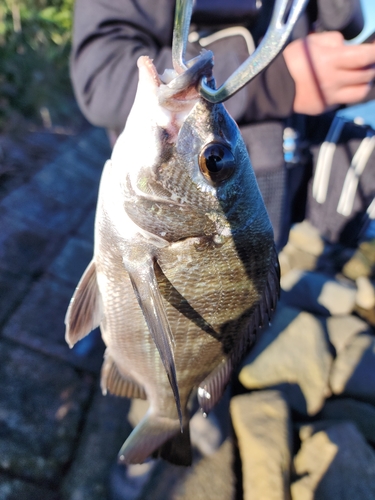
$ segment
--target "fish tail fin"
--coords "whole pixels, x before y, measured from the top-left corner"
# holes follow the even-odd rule
[[[151,412],[148,412],[143,419],[126,440],[119,453],[119,462],[125,464],[143,463],[149,457],[161,457],[177,465],[191,465],[192,455],[188,424],[183,427],[183,432],[181,432],[180,423],[178,419],[172,419],[155,415]]]
[[[176,435],[169,439],[154,452],[153,455],[154,458],[160,457],[176,465],[189,466],[192,464],[192,451],[190,437],[189,424],[183,427],[183,432],[179,431]]]

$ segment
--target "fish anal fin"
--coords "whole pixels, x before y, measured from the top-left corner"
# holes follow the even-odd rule
[[[112,357],[106,352],[101,372],[101,387],[103,395],[107,395],[107,391],[113,395],[121,397],[147,399],[144,388],[131,378],[120,373]]]
[[[156,452],[159,456],[159,448],[168,441],[181,433],[180,424],[178,419],[172,419],[156,415],[149,411],[138,425],[132,432],[123,445],[118,456],[119,463],[128,464],[133,464],[142,463]],[[190,448],[190,439],[189,446]]]
[[[203,412],[207,414],[215,405],[221,397],[230,379],[233,368],[232,357],[225,360],[208,375],[199,386],[197,394],[199,404]]]
[[[66,329],[65,338],[70,347],[73,347],[76,343],[87,335],[100,324],[102,317],[102,302],[96,279],[96,270],[95,263],[92,259],[79,282],[69,305],[65,319]]]

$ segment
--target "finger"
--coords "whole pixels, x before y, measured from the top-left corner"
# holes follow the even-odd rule
[[[371,88],[372,84],[362,84],[359,85],[347,87],[340,89],[337,93],[337,102],[340,103],[350,104],[359,102],[365,99]]]
[[[339,47],[343,46],[344,37],[340,32],[336,31],[329,32],[313,33],[308,35],[307,39],[309,43],[315,43],[325,47]]]
[[[371,66],[375,64],[375,44],[364,44],[357,46],[348,46],[342,47],[338,54],[337,65],[342,68],[349,69],[363,68]]]
[[[337,83],[338,87],[354,86],[364,84],[368,84],[372,82],[375,78],[375,68],[370,68],[366,69],[342,70],[338,70],[337,79]]]

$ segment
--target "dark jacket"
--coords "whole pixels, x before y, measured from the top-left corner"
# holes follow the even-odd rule
[[[91,123],[96,125],[118,130],[122,130],[134,99],[138,78],[138,73],[136,63],[139,56],[148,54],[153,60],[160,74],[167,68],[171,68],[171,48],[175,0],[92,0],[76,0],[74,21],[73,48],[71,60],[71,74],[76,96],[81,109]],[[229,111],[239,124],[281,119],[289,116],[292,111],[294,96],[294,84],[281,55],[260,75],[227,103]],[[215,55],[215,76],[219,85],[249,55],[242,37],[232,37],[214,43],[211,47]],[[194,52],[194,46],[189,49]]]

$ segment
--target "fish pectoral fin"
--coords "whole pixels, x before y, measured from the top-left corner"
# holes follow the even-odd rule
[[[119,462],[123,464],[132,464],[143,463],[150,455],[161,456],[167,460],[178,465],[191,465],[192,455],[190,440],[188,429],[188,424],[183,428],[183,432],[181,432],[179,421],[156,415],[149,411],[142,420],[129,436],[123,445],[119,453],[118,458]]]
[[[220,399],[231,377],[233,366],[232,357],[225,360],[208,375],[199,386],[197,393],[198,402],[203,412],[206,414],[211,410]]]
[[[131,378],[120,373],[115,362],[108,352],[106,351],[101,373],[101,387],[103,395],[106,395],[108,390],[112,394],[118,396],[132,398],[147,399],[144,388]]]
[[[164,366],[175,398],[177,410],[182,429],[182,414],[180,398],[177,380],[176,369],[174,355],[174,340],[162,299],[155,274],[153,259],[145,259],[144,261],[135,263],[127,263],[124,259],[124,265],[128,272],[137,299],[146,321],[151,336],[157,348]]]
[[[95,263],[92,259],[79,282],[69,305],[65,319],[66,330],[65,337],[66,341],[71,348],[100,324],[102,317],[102,302],[100,293],[97,284]]]

